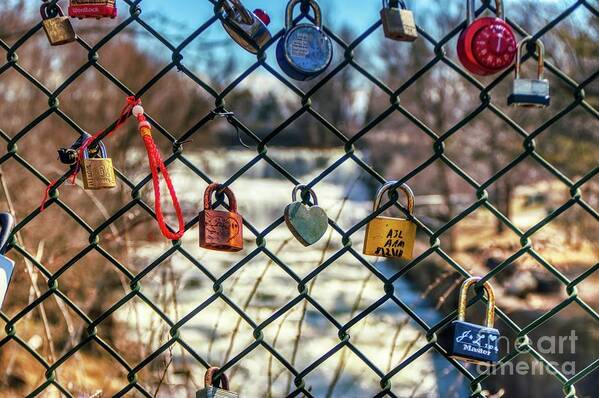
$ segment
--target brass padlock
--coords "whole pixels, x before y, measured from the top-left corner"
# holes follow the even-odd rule
[[[508,105],[523,107],[535,107],[542,108],[550,105],[550,92],[549,81],[543,78],[544,68],[544,46],[540,40],[536,40],[536,45],[538,54],[537,71],[537,75],[536,79],[521,78],[520,74],[521,70],[521,54],[523,46],[533,38],[529,35],[519,43],[517,50],[515,70],[515,79],[513,83],[512,93],[507,100]]]
[[[414,41],[418,38],[418,34],[412,10],[408,10],[404,0],[383,0],[383,8],[380,13],[385,37],[393,40],[402,41]]]
[[[212,183],[206,188],[204,196],[204,210],[199,213],[199,221],[200,247],[207,249],[228,252],[235,252],[243,249],[243,220],[240,214],[237,213],[237,204],[235,196],[231,189],[226,187],[223,192],[228,199],[230,211],[220,211],[212,209],[212,195],[223,186],[217,183]]]
[[[408,260],[412,259],[417,226],[411,221],[404,219],[379,216],[369,222],[366,228],[365,238],[363,254],[382,257],[402,258]],[[407,185],[403,184],[398,188],[407,196],[407,209],[410,215],[413,215],[414,205],[414,195],[411,189]],[[380,207],[383,195],[389,191],[396,183],[394,180],[386,184],[378,191],[376,199],[374,203],[373,211],[377,211]]]
[[[221,375],[219,379],[219,384],[216,386],[214,386],[214,374],[220,370],[220,369],[216,367],[212,367],[207,370],[205,377],[205,389],[199,390],[196,394],[196,398],[239,398],[239,394],[229,391],[229,382],[227,376],[224,374]],[[218,387],[222,385],[222,388]]]
[[[69,18],[70,17],[64,16],[62,9],[56,4],[52,5],[49,3],[43,3],[40,9],[40,11],[42,18],[42,25],[50,43],[53,46],[62,45],[76,41],[77,37]]]
[[[249,52],[255,54],[270,41],[271,35],[267,27],[271,20],[266,13],[260,9],[251,12],[244,7],[240,0],[222,0],[222,7],[224,11],[221,16],[221,20],[224,28],[233,40]]]
[[[84,158],[81,166],[84,188],[88,190],[93,190],[110,189],[116,187],[116,179],[113,166],[111,159],[107,157],[107,152],[103,143],[99,141],[98,145],[100,149],[99,157],[95,158],[90,158],[89,149],[84,150]]]

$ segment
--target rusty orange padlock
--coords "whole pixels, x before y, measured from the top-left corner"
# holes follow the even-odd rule
[[[199,217],[200,241],[200,247],[207,249],[220,251],[233,252],[239,251],[243,249],[243,220],[240,214],[237,213],[237,202],[234,194],[229,187],[224,188],[223,192],[228,199],[230,211],[220,211],[212,209],[212,197],[214,192],[222,187],[219,183],[212,183],[206,188],[204,196],[204,210],[200,212]]]

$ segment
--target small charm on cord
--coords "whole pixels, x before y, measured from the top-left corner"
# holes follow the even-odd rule
[[[382,257],[402,258],[406,260],[412,259],[417,227],[415,223],[406,219],[378,216],[367,224],[365,235],[363,254]],[[414,210],[414,195],[411,189],[407,185],[403,184],[398,189],[404,193],[407,199],[407,209],[409,214],[412,215]],[[379,209],[384,194],[388,192],[397,182],[395,181],[390,181],[379,190],[374,204],[373,211],[375,212]]]
[[[310,206],[302,202],[301,198],[297,201],[297,191],[308,188],[303,185],[298,185],[293,189],[292,196],[293,203],[289,204],[285,209],[284,216],[286,224],[296,239],[305,246],[309,246],[319,241],[326,232],[328,227],[328,217],[324,209],[318,206],[318,200],[315,193],[312,189],[308,189],[314,205]]]
[[[270,22],[269,16],[262,10],[258,9],[253,12],[251,12],[244,7],[240,0],[222,0],[222,6],[223,11],[219,16],[224,28],[234,41],[246,50],[255,54],[269,42],[271,35],[267,27]]]
[[[69,16],[73,18],[77,18],[81,19],[86,18],[94,18],[98,19],[106,17],[113,18],[117,16],[116,0],[70,0],[69,12]]]
[[[222,374],[215,386],[215,380],[214,376],[220,369],[216,367],[212,367],[207,370],[205,377],[205,388],[196,392],[196,398],[239,398],[239,394],[229,391],[229,381],[226,375]]]
[[[0,307],[1,309],[14,269],[14,262],[6,257],[4,255],[6,251],[7,242],[13,228],[14,220],[11,214],[7,213],[0,213],[0,229],[1,227],[0,236]]]
[[[65,17],[62,10],[58,4],[54,4],[43,2],[40,8],[40,11],[42,19],[42,25],[45,32],[51,45],[54,46],[62,45],[76,41],[77,37],[70,20],[66,15]]]

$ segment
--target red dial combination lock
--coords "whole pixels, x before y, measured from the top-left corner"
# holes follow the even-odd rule
[[[497,17],[485,17],[474,20],[475,9],[474,0],[468,0],[467,9],[468,16],[467,21],[468,25],[461,33],[458,41],[457,50],[460,61],[465,68],[476,75],[491,75],[507,68],[513,63],[517,49],[517,42],[514,32],[504,19],[504,12],[502,0],[496,0],[496,9]]]

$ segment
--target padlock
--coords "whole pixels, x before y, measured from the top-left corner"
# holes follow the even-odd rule
[[[3,255],[6,253],[8,239],[11,234],[14,223],[14,220],[11,214],[7,213],[0,213],[0,290],[0,310],[4,301],[6,294],[14,269],[14,262]]]
[[[262,10],[256,10],[252,13],[244,7],[240,0],[222,0],[223,13],[221,13],[220,18],[224,28],[233,40],[237,42],[242,47],[251,53],[255,54],[270,41],[271,35],[267,27],[270,22],[269,16]]]
[[[235,196],[231,189],[226,187],[223,192],[228,199],[230,211],[220,211],[212,209],[212,194],[223,187],[217,183],[212,183],[206,188],[204,196],[204,210],[199,213],[199,221],[200,246],[206,249],[229,252],[235,252],[243,249],[243,220],[240,214],[237,213],[237,204]]]
[[[474,19],[475,9],[474,0],[467,0],[467,26],[461,33],[458,40],[457,49],[458,56],[463,66],[472,73],[479,75],[492,75],[505,69],[511,65],[517,52],[517,44],[514,32],[504,19],[504,13],[503,0],[496,0],[496,17],[486,17]]]
[[[418,38],[418,34],[414,19],[413,12],[408,10],[404,0],[383,0],[383,7],[380,14],[385,37],[393,40],[402,41],[414,41]]]
[[[219,379],[219,384],[214,385],[214,374],[220,370],[220,369],[216,367],[212,367],[207,370],[205,377],[205,389],[199,390],[196,394],[196,398],[239,398],[239,394],[229,391],[229,382],[227,376],[224,374],[221,375]]]
[[[315,0],[307,0],[309,5],[314,13],[315,24],[302,23],[295,25],[293,23],[293,11],[296,5],[300,4],[303,0],[290,0],[287,6],[286,13],[286,26],[285,33],[278,43],[276,53],[278,64],[285,73],[293,79],[302,81],[311,80],[324,71],[331,64],[333,53],[333,48],[331,40],[322,29],[322,15],[321,10],[318,4]]]
[[[513,83],[513,90],[507,101],[508,105],[524,107],[537,107],[542,108],[550,105],[550,89],[548,80],[543,78],[544,68],[544,46],[539,39],[535,43],[538,51],[537,74],[537,79],[530,79],[520,78],[521,64],[521,54],[524,44],[533,38],[529,36],[520,42],[518,46],[515,70],[515,79]]]
[[[369,255],[381,257],[402,258],[406,260],[411,260],[413,255],[413,250],[417,227],[411,220],[396,218],[379,216],[369,222],[366,228],[363,252],[365,255]],[[403,184],[398,188],[407,196],[407,211],[412,216],[414,208],[414,195],[411,189],[407,185]],[[376,199],[374,203],[373,211],[377,211],[381,204],[383,195],[389,191],[396,183],[395,180],[387,183],[378,191]]]
[[[93,190],[110,189],[116,187],[116,179],[113,166],[111,159],[107,157],[107,152],[103,143],[99,141],[98,145],[100,149],[99,157],[90,157],[90,150],[88,147],[84,152],[84,158],[81,166],[84,188],[88,190]]]
[[[117,15],[116,0],[70,0],[70,3],[68,11],[70,17],[82,19],[85,18],[94,18],[98,19],[106,17],[115,18]]]
[[[45,32],[51,45],[54,46],[62,45],[76,41],[77,37],[70,20],[66,15],[65,17],[62,10],[58,4],[51,5],[50,3],[43,3],[40,8],[40,11],[42,19],[42,25]]]
[[[297,191],[307,189],[307,186],[299,185],[294,188],[292,195],[292,199],[293,203],[289,204],[285,209],[284,216],[286,224],[293,235],[297,240],[305,246],[309,246],[319,241],[326,232],[328,227],[328,217],[324,209],[318,206],[318,200],[313,190],[308,189],[313,204],[310,206],[297,199]]]
[[[471,323],[465,321],[467,301],[467,294],[470,287],[479,282],[483,278],[477,277],[473,277],[468,279],[463,283],[460,291],[458,313],[458,319],[452,322],[450,329],[450,339],[449,355],[455,359],[481,365],[491,365],[497,363],[499,358],[499,346],[500,334],[498,330],[494,328],[495,306],[495,297],[493,289],[489,282],[484,282],[483,287],[487,294],[488,298],[488,304],[486,314],[486,326],[479,325]]]

